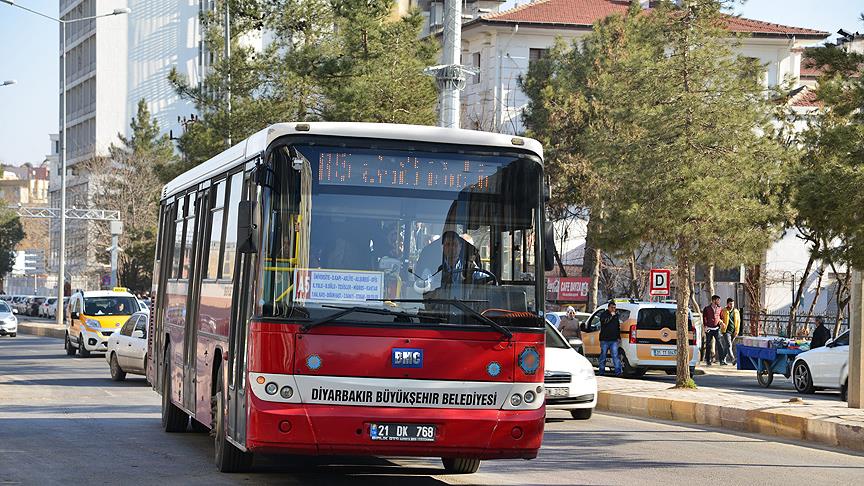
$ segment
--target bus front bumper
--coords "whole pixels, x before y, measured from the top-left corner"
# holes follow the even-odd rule
[[[402,408],[291,404],[283,404],[263,401],[250,395],[246,447],[253,452],[328,455],[413,456],[432,457],[466,457],[484,459],[513,458],[532,459],[536,457],[542,442],[545,413],[544,406],[534,411]],[[434,442],[383,441],[371,439],[370,428],[371,423],[436,425],[436,436]]]

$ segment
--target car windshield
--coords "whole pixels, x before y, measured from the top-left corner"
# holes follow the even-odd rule
[[[547,321],[545,329],[545,344],[547,348],[555,348],[566,349],[571,348],[552,327]]]
[[[0,301],[0,313],[10,313],[11,311],[10,307],[4,302]]]
[[[133,297],[119,296],[106,296],[102,297],[84,297],[84,314],[91,316],[107,316],[130,315],[138,310],[138,305]]]
[[[262,316],[319,319],[334,312],[328,305],[394,309],[435,318],[436,322],[477,324],[477,320],[455,306],[454,301],[468,302],[472,309],[503,324],[540,327],[544,320],[538,316],[539,288],[537,284],[539,249],[535,231],[541,216],[541,168],[538,158],[524,154],[464,153],[452,148],[446,151],[298,145],[275,150],[258,196],[263,211],[261,252],[263,257],[258,311]],[[362,320],[394,322],[393,315],[365,313]]]

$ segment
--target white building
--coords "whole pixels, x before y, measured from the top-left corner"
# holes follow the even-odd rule
[[[462,96],[463,110],[462,127],[517,134],[525,131],[520,115],[529,101],[518,85],[518,78],[526,74],[530,61],[543,57],[558,37],[570,44],[586,36],[591,30],[593,23],[613,13],[624,13],[629,8],[630,0],[542,0],[497,13],[482,14],[462,25],[462,64],[478,67],[481,73],[469,80]],[[800,73],[802,48],[825,39],[828,33],[810,29],[780,25],[762,21],[729,16],[727,22],[730,31],[745,35],[738,49],[742,55],[758,59],[766,68],[765,85],[774,86],[789,79],[797,83]]]
[[[66,24],[66,50],[61,55],[66,57],[66,92],[61,94],[61,102],[67,97],[67,207],[90,208],[95,188],[86,167],[87,160],[108,155],[109,146],[119,143],[118,134],[129,135],[131,118],[136,114],[138,100],[144,98],[164,134],[173,129],[179,135],[178,117],[187,116],[194,112],[194,107],[177,96],[167,78],[173,66],[193,84],[200,80],[206,61],[201,42],[199,16],[201,9],[210,8],[211,0],[60,0],[59,17],[68,20],[108,13],[120,8],[131,8],[130,15],[113,16]],[[98,288],[98,277],[106,270],[96,262],[98,242],[91,241],[93,222],[67,220],[67,277],[74,287]],[[60,208],[59,157],[51,166],[50,205]],[[54,223],[51,230],[50,269],[56,272],[59,255],[59,224]]]

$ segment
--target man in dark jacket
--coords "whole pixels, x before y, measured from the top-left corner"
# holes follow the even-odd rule
[[[614,368],[615,376],[622,376],[622,368],[618,353],[621,325],[615,302],[610,301],[607,306],[607,310],[602,313],[600,317],[600,336],[599,336],[601,348],[598,370],[598,375],[605,375],[605,368],[607,352],[611,352]]]
[[[830,331],[826,328],[824,324],[824,319],[820,316],[816,316],[816,326],[813,332],[813,337],[810,345],[810,349],[815,349],[824,346],[830,338]]]

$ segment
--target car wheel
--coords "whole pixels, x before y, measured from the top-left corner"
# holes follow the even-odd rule
[[[80,357],[85,358],[90,356],[90,351],[86,349],[84,345],[83,336],[79,336],[78,343],[78,352]]]
[[[621,360],[623,376],[629,378],[636,378],[641,377],[645,375],[648,369],[636,367],[631,366],[626,356],[626,354],[623,350],[619,350],[619,359]]]
[[[841,387],[841,400],[844,401],[848,401],[848,377],[847,379]]]
[[[442,458],[442,461],[446,474],[471,474],[476,472],[479,468],[481,461],[480,459],[472,458]]]
[[[570,412],[573,419],[580,420],[586,420],[591,418],[593,411],[590,407],[585,409],[575,409]]]
[[[17,332],[9,333],[10,337],[14,338],[17,337]]]
[[[74,356],[76,353],[76,348],[72,346],[72,344],[69,336],[66,332],[64,346],[65,344],[65,349],[67,356]]]
[[[170,373],[171,364],[170,361],[170,352],[166,351],[165,359],[163,362],[162,407],[161,422],[164,430],[171,433],[178,432],[185,432],[189,419],[188,415],[171,402],[172,390],[172,385]]]
[[[122,381],[126,379],[126,374],[120,367],[116,357],[116,353],[112,353],[110,360],[110,367],[111,377],[113,381]]]
[[[813,384],[811,371],[809,369],[808,365],[803,361],[799,361],[795,365],[793,371],[793,384],[798,392],[804,394],[811,394],[815,392],[815,388]]]
[[[215,462],[219,471],[227,473],[236,472],[242,472],[249,469],[252,465],[253,457],[251,453],[242,451],[227,440],[226,436],[225,403],[226,401],[224,387],[222,385],[223,381],[222,368],[220,367],[217,380],[217,390],[210,403],[215,407],[214,436]]]

